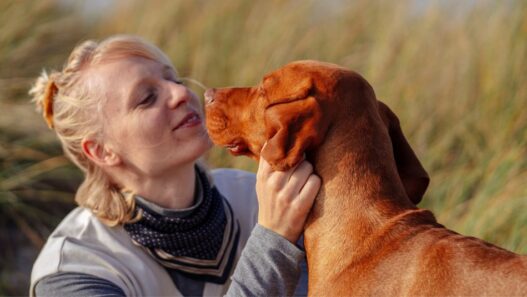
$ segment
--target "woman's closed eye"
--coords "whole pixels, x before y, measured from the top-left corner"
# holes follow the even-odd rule
[[[140,102],[139,101],[138,107],[147,107],[154,103],[156,101],[158,94],[157,96],[157,91],[153,90],[149,90],[147,93]]]
[[[177,84],[184,85],[185,85],[185,82],[182,80],[178,78],[167,78],[167,80],[171,81]]]

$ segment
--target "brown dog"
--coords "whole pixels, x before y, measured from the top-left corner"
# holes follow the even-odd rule
[[[392,296],[396,295],[429,296],[527,296],[527,258],[474,238],[462,236],[439,225],[430,211],[415,208],[428,186],[428,176],[404,137],[397,118],[386,105],[377,100],[371,86],[360,75],[335,65],[313,61],[302,61],[289,64],[265,76],[259,86],[248,88],[229,88],[206,91],[207,128],[213,141],[217,144],[227,146],[234,155],[244,154],[258,159],[260,153],[276,169],[282,170],[290,168],[300,161],[305,153],[323,183],[306,226],[305,241],[309,273],[309,294],[313,296]]]

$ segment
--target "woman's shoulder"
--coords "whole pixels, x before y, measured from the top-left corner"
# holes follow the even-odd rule
[[[133,243],[121,225],[111,227],[104,224],[88,209],[78,207],[68,214],[50,236],[34,264],[31,277],[31,291],[38,281],[44,277],[59,272],[82,272],[101,278],[109,280],[121,288],[127,293],[142,291],[140,279],[141,275],[150,275],[154,278],[159,278],[163,279],[162,268],[141,249]],[[165,283],[170,283],[170,279],[166,278]]]
[[[103,224],[90,210],[81,207],[77,207],[70,212],[61,222],[51,234],[48,238],[37,259],[33,267],[32,278],[38,278],[45,274],[63,270],[63,265],[69,265],[85,258],[87,254],[96,253],[100,254],[111,247],[115,241],[119,241],[119,232],[118,228],[112,228]]]
[[[222,168],[211,170],[212,183],[230,202],[234,202],[239,198],[246,200],[252,198],[256,199],[255,185],[256,181],[256,177],[254,173],[236,169],[231,169]]]
[[[256,177],[254,173],[236,169],[222,169],[215,169],[210,172],[212,179],[214,185],[218,190],[226,199],[229,203],[242,228],[243,238],[247,238],[252,228],[256,223],[257,217],[258,205],[256,193],[255,189]]]
[[[99,240],[102,237],[106,239],[109,237],[114,237],[118,239],[124,235],[124,233],[121,226],[111,227],[106,225],[95,216],[89,209],[81,207],[77,207],[70,212],[61,222],[51,234],[47,241],[49,242],[55,240],[79,240],[91,242]]]

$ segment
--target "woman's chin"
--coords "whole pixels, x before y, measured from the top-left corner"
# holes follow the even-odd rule
[[[213,147],[213,144],[207,133],[205,133],[200,137],[195,139],[189,143],[188,144],[185,149],[186,150],[192,155],[193,155],[196,160],[203,156],[205,153]]]

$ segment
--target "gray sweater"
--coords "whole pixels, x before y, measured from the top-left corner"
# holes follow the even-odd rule
[[[307,272],[303,252],[299,248],[275,233],[257,224],[253,230],[239,261],[231,278],[231,284],[225,296],[307,296]],[[68,272],[61,272],[48,276],[36,284],[36,296],[126,296],[121,288],[109,281],[88,274]],[[185,296],[203,296],[203,283],[185,277],[176,271],[172,271],[171,276],[176,285]]]
[[[40,296],[121,296],[144,295],[215,296],[221,295],[234,296],[268,296],[307,295],[307,276],[304,251],[277,234],[256,224],[258,206],[254,188],[255,178],[253,174],[236,170],[213,170],[212,177],[215,185],[231,204],[236,218],[240,224],[241,235],[236,258],[237,264],[229,281],[223,285],[212,284],[198,279],[193,279],[177,270],[163,267],[140,248],[132,244],[130,239],[122,227],[110,228],[100,223],[88,210],[76,209],[60,224],[50,237],[33,268],[30,294]]]

